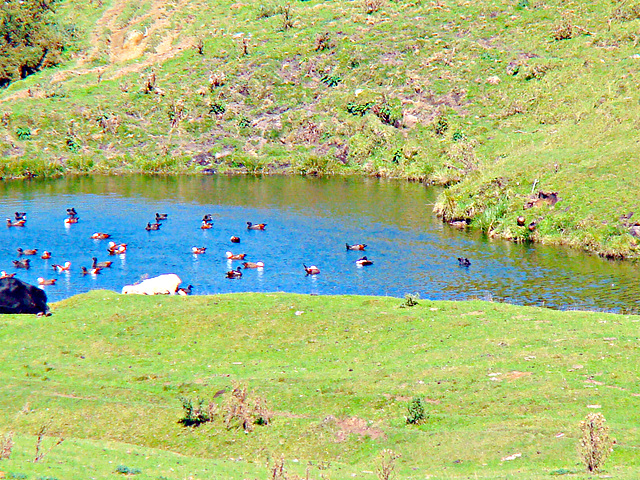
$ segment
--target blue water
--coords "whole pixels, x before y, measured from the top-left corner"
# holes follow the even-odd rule
[[[164,273],[176,273],[197,295],[250,291],[262,292],[291,292],[322,295],[349,294],[403,297],[410,292],[426,299],[459,299],[480,298],[566,309],[590,309],[610,311],[634,311],[638,305],[637,266],[612,262],[578,252],[490,240],[478,234],[462,232],[442,224],[431,212],[437,192],[420,184],[376,179],[314,179],[295,177],[132,177],[89,177],[44,181],[5,182],[0,185],[3,213],[10,218],[15,210],[28,212],[26,228],[0,227],[0,268],[34,285],[39,277],[59,279],[56,285],[44,287],[50,302],[93,289],[121,290],[122,286]],[[247,253],[246,261],[264,261],[264,270],[243,270],[242,279],[227,280],[225,273],[243,262],[226,260],[224,252]],[[106,240],[91,240],[93,232],[108,232],[116,242],[129,244],[126,255],[108,256]],[[17,247],[40,249],[28,271],[13,268]],[[80,266],[90,266],[92,256],[115,263],[97,276],[82,276]],[[170,215],[159,231],[145,232],[147,222],[153,222],[156,211]],[[80,223],[64,226],[68,206],[77,209]],[[50,265],[71,261],[71,272],[57,274]],[[208,212],[213,218],[213,229],[200,230],[202,216]],[[367,243],[366,252],[346,251],[345,243]],[[321,274],[306,277],[302,264],[319,266]],[[246,230],[246,221],[268,224],[265,231]],[[357,267],[355,261],[364,254],[375,263],[367,267]],[[457,256],[471,259],[471,267],[459,267]],[[208,248],[204,255],[190,254],[193,246]],[[53,258],[45,261],[39,258],[44,249],[52,252]],[[241,237],[240,245],[229,242],[232,234]]]

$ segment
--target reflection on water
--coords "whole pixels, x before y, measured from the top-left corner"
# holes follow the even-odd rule
[[[133,176],[125,177],[83,177],[46,181],[0,182],[0,193],[5,217],[12,217],[14,211],[28,211],[27,227],[0,228],[0,268],[34,284],[38,277],[58,278],[57,285],[45,288],[51,302],[91,289],[102,288],[120,291],[123,285],[163,273],[176,273],[199,294],[250,291],[282,291],[315,294],[350,294],[402,296],[411,292],[430,299],[459,299],[482,298],[565,309],[636,310],[638,297],[637,267],[626,263],[612,262],[573,251],[508,243],[449,228],[430,213],[437,191],[420,184],[367,178],[235,177],[171,177]],[[80,274],[80,266],[90,266],[92,256],[107,260],[106,241],[90,239],[91,233],[108,231],[115,241],[129,244],[126,255],[111,258],[113,266],[94,276]],[[30,271],[17,271],[12,264],[18,247],[53,251],[52,260],[33,259]],[[246,261],[264,261],[265,269],[244,269],[242,279],[227,280],[224,273],[242,263],[225,259],[225,251],[247,254]],[[156,212],[170,214],[159,231],[145,231],[146,223],[154,220]],[[66,208],[73,206],[79,212],[80,222],[65,229]],[[56,274],[50,265],[72,261],[71,273]],[[302,264],[316,264],[321,270],[321,275],[305,276]],[[368,243],[366,252],[346,251],[345,243]],[[359,269],[354,262],[365,253],[375,264]],[[200,230],[202,215],[212,214],[213,229]],[[246,230],[246,221],[268,224],[265,231]],[[456,258],[464,256],[472,261],[470,268],[460,267]],[[192,246],[207,247],[206,254],[192,255]],[[240,245],[229,242],[232,234],[241,237]]]

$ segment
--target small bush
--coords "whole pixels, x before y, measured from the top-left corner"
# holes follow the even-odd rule
[[[415,306],[419,304],[418,300],[419,300],[420,297],[418,293],[414,293],[416,294],[405,294],[405,298],[404,302],[400,305],[400,308],[406,308]]]
[[[269,411],[265,398],[259,397],[250,400],[247,386],[239,384],[235,384],[230,396],[223,408],[222,412],[223,420],[227,429],[236,428],[242,428],[245,432],[249,432],[253,431],[254,425],[269,425],[273,414]]]
[[[10,433],[5,434],[3,438],[0,441],[0,460],[5,459],[9,459],[14,445],[13,438],[13,432],[8,432]]]
[[[609,436],[609,428],[604,417],[601,413],[590,413],[579,425],[582,435],[578,448],[580,457],[589,473],[596,473],[600,471],[607,457],[612,450],[613,442]]]
[[[131,468],[124,465],[119,465],[114,472],[127,475],[133,475],[140,474],[142,470],[135,468]]]
[[[340,76],[334,75],[325,75],[321,78],[321,82],[330,87],[334,87],[338,85],[342,80]]]
[[[331,41],[331,37],[329,32],[324,32],[317,35],[316,36],[314,44],[314,51],[321,51],[328,50],[334,47]]]
[[[443,136],[446,132],[447,131],[449,126],[447,118],[443,116],[440,116],[437,120],[434,125],[434,130],[435,134],[439,136]]]
[[[209,110],[209,113],[213,115],[221,115],[225,113],[226,109],[225,105],[221,103],[216,102],[211,105],[211,106]]]
[[[181,399],[184,415],[178,422],[179,423],[186,427],[199,426],[204,423],[211,421],[211,417],[208,410],[203,407],[205,401],[198,398],[196,406],[190,398],[183,397]]]
[[[364,10],[366,14],[371,14],[376,12],[380,10],[380,9],[383,5],[383,0],[363,0],[363,4],[362,5]]]
[[[401,455],[389,449],[385,449],[380,452],[378,459],[378,463],[376,467],[376,474],[379,480],[392,480],[395,476],[395,462]]]
[[[372,102],[368,102],[364,104],[358,104],[349,102],[347,105],[347,112],[353,115],[359,116],[363,116],[372,108],[374,104]]]
[[[70,136],[66,138],[65,143],[68,150],[73,153],[78,153],[79,149],[80,150],[81,146],[78,141],[78,140],[73,137]]]
[[[19,139],[22,140],[26,140],[30,139],[31,135],[31,131],[29,127],[18,127],[16,130],[16,134]]]
[[[406,423],[416,425],[423,423],[427,417],[422,397],[416,396],[409,402],[408,407],[408,414],[406,418]]]
[[[562,22],[562,23],[555,25],[552,31],[553,38],[557,41],[569,39],[573,38],[574,34],[574,28],[572,24],[567,22]]]

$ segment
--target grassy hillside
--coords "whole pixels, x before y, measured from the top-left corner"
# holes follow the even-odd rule
[[[570,474],[571,478],[589,478],[578,458],[579,423],[589,412],[603,412],[617,443],[602,473],[617,479],[636,479],[640,470],[638,416],[638,372],[629,366],[639,363],[637,317],[585,312],[563,312],[482,302],[429,302],[403,308],[401,299],[365,297],[319,297],[285,294],[240,294],[184,298],[128,297],[105,291],[95,291],[54,304],[52,317],[2,316],[0,323],[0,435],[15,432],[11,459],[0,461],[0,470],[12,478],[83,478],[88,470],[93,478],[120,478],[117,469],[139,470],[138,479],[275,478],[266,468],[284,457],[286,478],[339,479],[355,478],[376,479],[382,450],[390,449],[402,456],[396,461],[397,478],[548,478],[553,474]],[[263,398],[272,416],[270,425],[254,425],[251,433],[223,422],[235,384],[247,386],[250,399]],[[213,420],[196,427],[183,427],[182,397],[212,406]],[[423,397],[427,418],[421,425],[407,425],[408,403],[416,396]],[[34,464],[36,435],[43,426],[47,429],[40,449],[47,455]]]
[[[400,176],[449,185],[435,209],[446,219],[463,221],[488,233],[516,240],[564,243],[615,258],[638,256],[636,217],[622,218],[640,207],[636,162],[639,98],[635,79],[639,55],[640,3],[633,1],[588,2],[559,0],[422,0],[292,1],[243,2],[78,0],[60,2],[59,19],[76,27],[83,40],[69,52],[67,63],[16,83],[0,93],[0,175],[7,177],[36,174],[148,172],[291,172],[305,174],[348,173]],[[522,210],[537,192],[557,192],[559,203]],[[525,215],[523,227],[516,223],[519,215]]]

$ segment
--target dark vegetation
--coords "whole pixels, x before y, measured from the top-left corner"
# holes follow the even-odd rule
[[[63,61],[63,53],[69,44],[74,40],[75,34],[74,27],[64,27],[56,22],[53,15],[55,5],[58,0],[4,0],[0,6],[0,88],[5,87],[12,82],[26,77],[43,69],[57,65]]]

